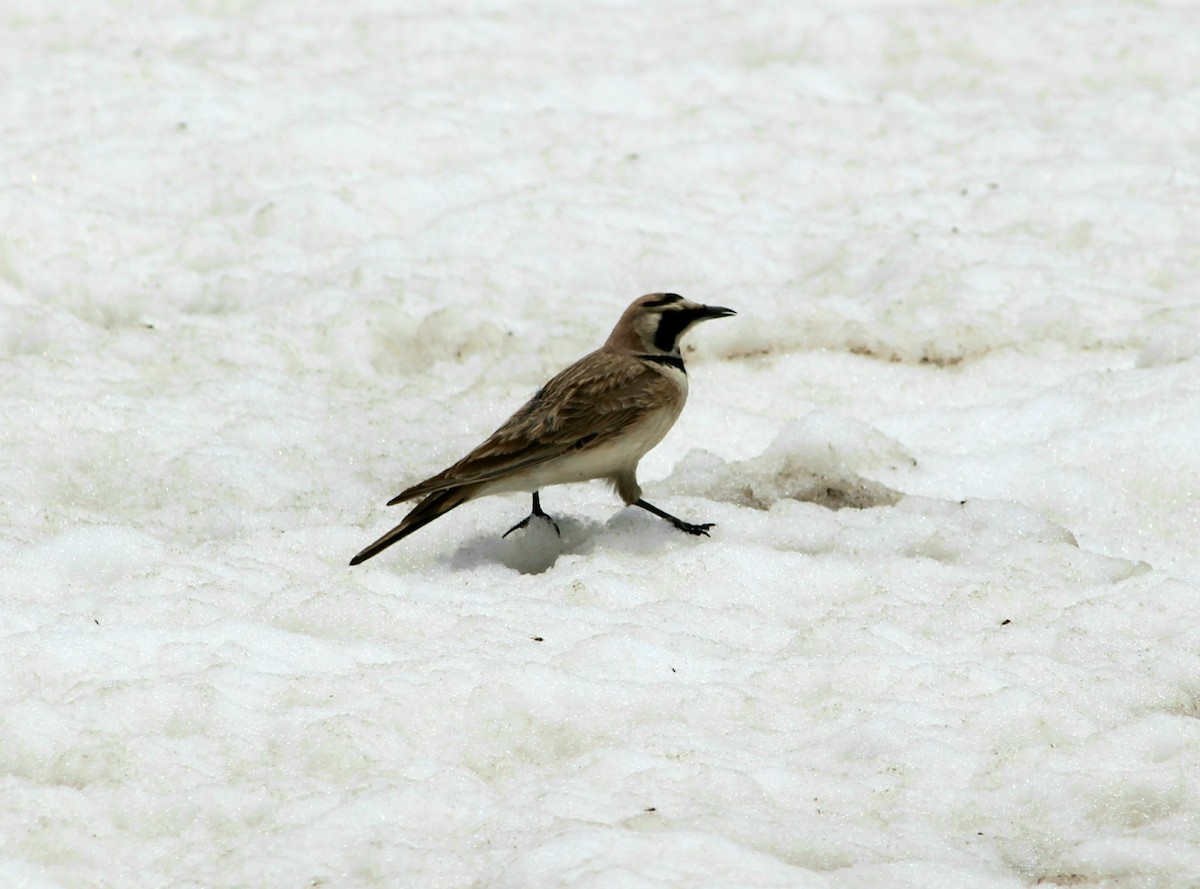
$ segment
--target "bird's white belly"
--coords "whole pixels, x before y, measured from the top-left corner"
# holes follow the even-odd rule
[[[503,479],[497,479],[488,489],[487,494],[520,491],[533,491],[549,486],[610,477],[633,471],[641,457],[661,441],[673,425],[679,414],[679,410],[665,409],[650,414],[644,421],[609,443],[572,452]]]

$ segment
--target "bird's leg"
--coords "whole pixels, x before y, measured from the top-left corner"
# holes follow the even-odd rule
[[[535,491],[532,495],[532,507],[530,515],[525,518],[507,531],[502,535],[502,539],[517,530],[527,527],[530,521],[535,517],[540,518],[548,522],[554,529],[557,535],[561,536],[560,530],[556,522],[547,514],[541,509],[539,493]]]
[[[676,528],[689,534],[709,536],[708,531],[716,523],[693,524],[682,520],[654,506],[643,499],[638,499],[633,505],[640,507],[668,521]]]

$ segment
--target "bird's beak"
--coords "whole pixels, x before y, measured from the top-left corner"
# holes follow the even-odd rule
[[[706,320],[731,316],[738,314],[733,310],[725,307],[717,306],[701,306],[700,320]]]

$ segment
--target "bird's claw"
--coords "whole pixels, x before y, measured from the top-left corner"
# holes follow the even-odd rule
[[[557,536],[561,537],[561,532],[557,524],[550,516],[543,512],[536,512],[529,515],[512,527],[502,535],[502,539],[506,538],[515,531],[526,528],[532,519],[539,518],[549,523],[553,528]]]
[[[675,522],[675,527],[684,532],[690,534],[697,536],[709,536],[709,529],[715,526],[715,523],[709,523],[695,524],[682,521]]]

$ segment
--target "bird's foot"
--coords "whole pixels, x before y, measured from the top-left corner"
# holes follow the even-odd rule
[[[514,532],[528,527],[531,521],[535,518],[548,523],[554,530],[556,534],[561,537],[561,532],[556,522],[548,515],[544,513],[540,514],[532,513],[512,527],[502,535],[502,539],[507,537]]]
[[[686,533],[697,536],[709,536],[709,529],[715,526],[715,523],[709,523],[695,524],[678,520],[672,523],[676,528]]]
[[[638,499],[633,505],[640,507],[664,519],[683,532],[697,536],[709,536],[709,529],[715,526],[715,523],[706,523],[696,524],[685,521],[664,511],[642,499]]]
[[[515,531],[528,527],[531,521],[535,518],[542,520],[550,524],[553,528],[557,536],[561,537],[561,532],[556,522],[546,513],[541,509],[539,496],[535,493],[533,496],[533,504],[531,512],[528,516],[512,527],[502,535],[502,539],[506,538]]]

